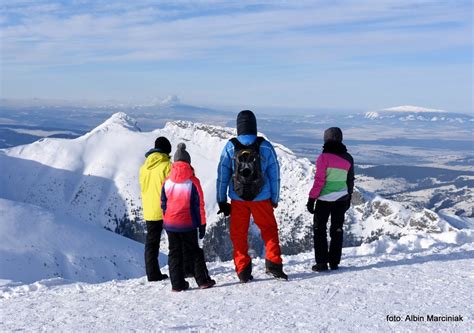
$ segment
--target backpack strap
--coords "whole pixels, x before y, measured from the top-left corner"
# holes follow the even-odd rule
[[[234,146],[235,149],[238,150],[242,149],[246,146],[244,145],[235,137],[233,137],[233,138],[229,140]]]
[[[264,143],[262,142],[266,140],[262,137],[258,136],[255,142],[253,143],[257,145],[257,147],[260,147],[261,143]]]

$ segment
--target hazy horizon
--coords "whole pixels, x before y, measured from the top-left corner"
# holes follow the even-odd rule
[[[411,108],[418,108],[436,111],[444,111],[449,113],[472,114],[473,110],[466,112],[451,109],[445,110],[436,109],[428,105],[410,105],[408,104],[387,106],[379,109],[364,109],[360,107],[346,108],[336,108],[320,106],[308,107],[299,107],[268,105],[245,105],[247,104],[236,105],[216,104],[211,102],[196,104],[182,100],[177,95],[171,95],[164,98],[154,98],[150,100],[118,100],[114,99],[102,100],[57,99],[37,98],[20,99],[18,98],[0,98],[0,107],[26,108],[43,107],[79,107],[85,109],[93,109],[100,108],[107,110],[120,109],[125,112],[130,109],[143,108],[155,108],[159,109],[169,107],[192,107],[215,111],[221,113],[235,113],[241,110],[250,109],[262,115],[297,116],[295,115],[306,116],[317,114],[322,115],[350,115],[371,112],[376,112],[393,109],[406,107]]]

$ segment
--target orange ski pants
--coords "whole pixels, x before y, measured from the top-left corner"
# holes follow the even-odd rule
[[[282,264],[280,245],[279,244],[278,229],[271,202],[270,200],[256,201],[245,201],[231,200],[230,230],[230,237],[233,244],[233,253],[236,272],[239,273],[252,261],[248,254],[248,234],[250,219],[251,214],[254,222],[259,228],[265,245],[266,259],[274,263]]]

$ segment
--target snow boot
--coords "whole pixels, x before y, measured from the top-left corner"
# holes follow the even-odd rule
[[[338,264],[329,264],[330,269],[333,270],[338,270],[339,267]]]
[[[239,274],[238,272],[238,276],[241,283],[246,283],[254,279],[251,273],[252,271],[252,265],[250,262]]]
[[[321,272],[328,271],[328,265],[325,263],[321,263],[323,264],[316,264],[312,266],[312,270],[316,272]]]
[[[177,287],[179,288],[172,287],[172,292],[179,292],[184,291],[189,289],[189,283],[186,281],[184,281],[184,283],[183,287]]]
[[[162,274],[164,273],[160,274],[160,277],[159,275],[157,280],[160,281],[165,280],[169,278],[167,274]]]
[[[268,260],[265,261],[266,270],[266,274],[271,275],[275,278],[279,279],[288,280],[288,278],[287,274],[284,273],[282,267],[284,266],[281,264],[274,263]]]
[[[164,274],[160,273],[160,274],[152,278],[148,278],[149,283],[150,282],[153,282],[165,280],[169,278],[167,274]]]
[[[209,279],[206,283],[199,285],[199,289],[207,289],[213,287],[216,283],[216,281],[212,279]]]

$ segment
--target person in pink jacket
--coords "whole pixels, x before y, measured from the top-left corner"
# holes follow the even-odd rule
[[[342,143],[343,137],[341,129],[337,127],[331,127],[324,132],[324,142],[323,151],[316,161],[316,172],[314,182],[310,192],[307,204],[307,208],[310,213],[314,215],[313,231],[315,256],[316,263],[312,268],[313,271],[321,272],[328,270],[328,263],[331,270],[337,270],[341,259],[343,239],[343,227],[345,212],[349,209],[354,185],[354,164],[352,156],[347,151],[346,146]],[[331,217],[330,236],[332,238],[328,249],[327,234],[327,223],[330,215]]]
[[[174,157],[170,175],[164,182],[161,197],[161,204],[163,212],[163,226],[167,233],[169,242],[169,249],[168,262],[172,291],[182,291],[189,288],[189,283],[185,280],[184,261],[188,260],[194,264],[194,275],[196,282],[201,289],[212,287],[216,283],[209,276],[205,261],[204,254],[198,243],[198,230],[200,239],[204,238],[206,229],[206,218],[204,204],[204,196],[199,180],[195,175],[191,163],[191,158],[184,143],[180,143]],[[183,255],[191,257],[183,259]]]

